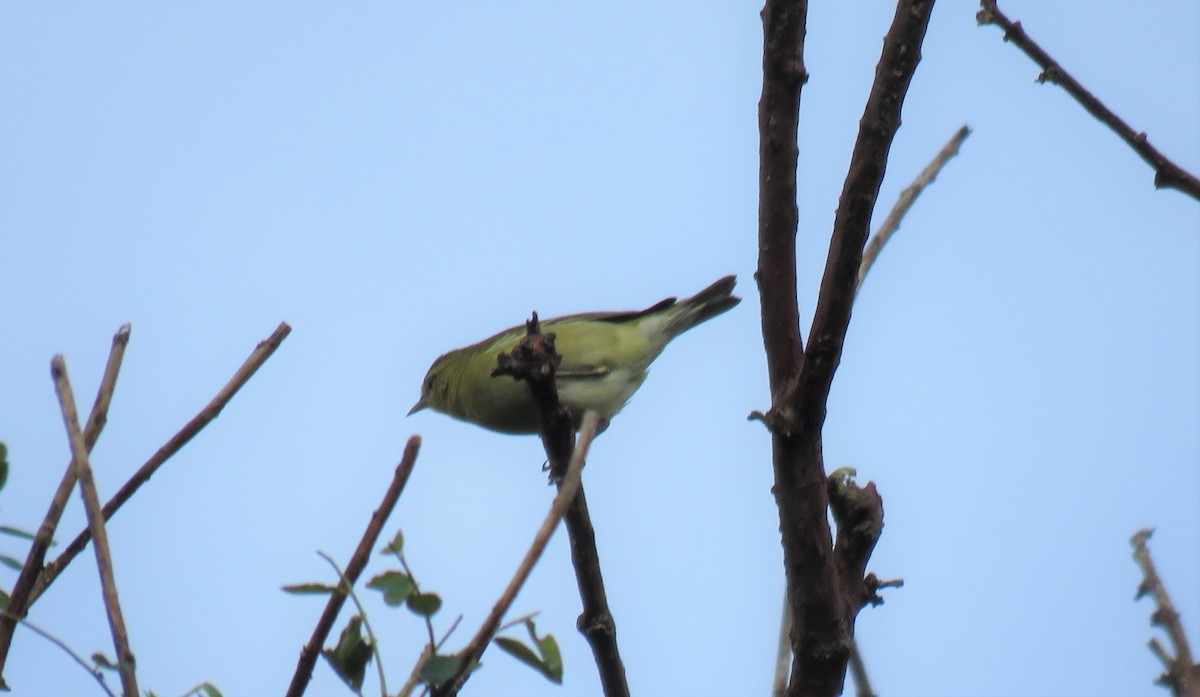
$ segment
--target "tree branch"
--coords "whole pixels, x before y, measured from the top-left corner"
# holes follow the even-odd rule
[[[841,354],[851,314],[864,249],[893,139],[900,125],[902,104],[921,56],[921,48],[933,5],[932,0],[900,0],[894,20],[886,36],[875,79],[861,121],[848,172],[835,217],[833,233],[817,304],[795,398],[803,422],[823,423],[827,397]]]
[[[1155,600],[1156,608],[1151,617],[1152,624],[1162,627],[1166,631],[1175,651],[1173,659],[1156,639],[1151,639],[1149,643],[1151,650],[1163,662],[1166,672],[1157,680],[1161,684],[1168,685],[1176,697],[1200,697],[1200,664],[1194,663],[1189,643],[1179,615],[1158,574],[1148,549],[1147,543],[1154,530],[1145,529],[1136,533],[1130,540],[1134,550],[1133,555],[1143,573],[1143,579],[1139,586],[1136,600],[1150,594]]]
[[[763,417],[772,433],[776,499],[779,509],[792,622],[791,644],[794,657],[788,695],[836,695],[842,692],[864,578],[841,576],[856,570],[862,553],[855,547],[836,558],[827,516],[829,499],[823,461],[821,435],[829,389],[842,351],[871,218],[886,165],[887,154],[900,121],[900,109],[920,55],[920,49],[932,9],[931,0],[901,0],[887,37],[863,118],[839,206],[808,347],[801,352],[795,297],[795,189],[797,105],[803,72],[804,3],[769,0],[764,11],[764,86],[759,108],[760,156],[759,284],[763,300],[763,328],[772,398],[771,410]]]
[[[395,471],[394,477],[379,506],[374,512],[355,551],[346,567],[344,576],[350,587],[354,585],[365,568],[371,553],[387,520],[393,511],[414,467],[421,443],[421,437],[414,435],[408,440],[402,458]],[[286,694],[289,697],[300,697],[306,690],[322,646],[346,601],[346,593],[331,593],[324,610],[309,640],[301,651],[297,666]]]
[[[860,265],[856,287],[856,293],[860,290],[865,277],[919,195],[936,177],[948,161],[955,156],[971,130],[964,124],[942,148],[909,186],[903,190],[885,221],[869,240]],[[851,537],[842,542],[842,523],[860,514],[878,522],[879,529],[873,532],[876,542],[882,527],[882,501],[878,500],[878,511],[874,507],[878,495],[870,482],[871,496],[864,500],[866,508],[857,514],[844,511],[850,500],[859,495],[849,496],[842,492],[843,487],[857,488],[851,477],[843,477],[839,471],[829,476],[830,500],[840,497],[844,502],[832,504],[838,525],[839,540],[837,548],[845,550]],[[785,598],[772,694],[778,697],[784,696],[791,662],[790,634],[792,617]],[[849,665],[853,673],[859,697],[873,697],[864,663],[856,641],[851,646]],[[874,602],[879,597],[873,592],[882,586],[868,587],[870,601]],[[842,518],[836,517],[839,508],[844,509]],[[865,571],[866,558],[862,558],[862,564]],[[872,549],[875,541],[870,541]]]
[[[113,565],[99,499],[88,459],[88,450],[79,426],[77,410],[64,359],[60,354],[51,360],[51,370],[70,446],[90,531],[98,567],[103,598],[114,644],[118,671],[121,679],[124,697],[139,697],[135,671],[135,659],[130,647],[113,571]]]
[[[25,562],[14,585],[6,612],[0,615],[0,675],[3,670],[14,633],[17,621],[25,616],[31,603],[30,596],[42,571],[45,557],[76,481],[75,463],[72,457],[52,499],[46,514],[32,542]],[[130,324],[120,326],[113,338],[110,354],[83,436],[85,449],[90,453],[107,421],[107,415],[131,330]],[[2,677],[0,677],[0,689],[7,689]]]
[[[760,134],[758,266],[755,276],[760,291],[763,335],[773,407],[783,407],[784,395],[791,387],[803,358],[803,344],[799,331],[796,264],[796,241],[798,214],[796,174],[798,159],[798,125],[801,91],[808,78],[803,59],[807,12],[807,0],[768,0],[761,13],[764,35],[763,66],[763,86],[758,108],[758,118]],[[773,414],[764,417],[770,427]]]
[[[972,131],[967,125],[963,125],[942,148],[909,186],[902,191],[884,222],[871,237],[865,249],[858,273],[856,291],[861,289],[862,284],[883,248],[899,228],[903,218],[926,187],[933,182],[949,160],[956,156],[962,144]]]
[[[856,640],[851,649],[850,662],[850,669],[855,681],[857,697],[877,697],[871,687],[864,663],[858,648],[858,643]]]
[[[275,351],[290,332],[292,327],[282,322],[269,337],[258,345],[231,379],[204,408],[146,462],[131,477],[103,507],[103,518],[107,522],[123,504],[171,457],[220,414],[223,408]],[[91,531],[85,528],[76,537],[56,559],[46,565],[34,588],[29,604],[33,604],[71,561],[76,556],[82,551],[91,538]]]
[[[583,608],[576,625],[587,640],[592,651],[606,697],[629,697],[629,689],[616,638],[615,622],[608,606],[595,539],[583,487],[581,483],[564,518],[570,540],[571,554]],[[536,313],[527,325],[527,334],[510,354],[501,354],[493,376],[510,375],[527,383],[538,408],[541,438],[550,464],[551,478],[561,490],[562,478],[573,449],[573,429],[569,413],[560,405],[554,375],[560,358],[554,350],[554,334],[541,334]]]
[[[1149,143],[1145,132],[1137,132],[1083,86],[1027,35],[1020,22],[1013,22],[998,9],[996,0],[981,0],[981,8],[976,15],[979,25],[994,24],[1004,30],[1004,40],[1012,42],[1040,66],[1042,72],[1037,79],[1038,83],[1051,82],[1060,86],[1093,116],[1112,130],[1155,170],[1154,187],[1176,189],[1200,201],[1200,179],[1178,166]]]

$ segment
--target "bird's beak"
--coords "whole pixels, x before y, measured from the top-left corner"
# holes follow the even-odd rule
[[[410,416],[415,413],[428,407],[429,406],[424,397],[423,397],[407,412],[406,416]]]

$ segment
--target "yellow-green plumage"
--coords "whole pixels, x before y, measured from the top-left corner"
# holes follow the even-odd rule
[[[598,412],[604,426],[625,404],[646,378],[648,367],[670,341],[683,332],[735,306],[741,299],[731,294],[737,278],[729,275],[683,302],[670,297],[643,311],[582,313],[541,321],[542,332],[556,334],[555,346],[562,359],[555,376],[560,399],[577,423],[586,409]],[[511,328],[471,346],[446,353],[433,362],[422,385],[421,398],[409,414],[426,407],[498,432],[521,434],[537,433],[538,427],[536,408],[525,384],[506,376],[491,378],[499,353],[511,351],[525,333],[524,326]]]

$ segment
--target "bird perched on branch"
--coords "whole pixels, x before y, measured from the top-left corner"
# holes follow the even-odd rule
[[[737,277],[724,277],[692,297],[679,301],[670,297],[642,311],[582,313],[541,321],[542,332],[555,334],[554,345],[562,358],[554,376],[560,400],[570,413],[576,426],[586,410],[598,412],[602,430],[645,380],[648,368],[670,341],[683,332],[734,307],[742,300],[732,294]],[[538,433],[538,412],[527,385],[507,377],[492,377],[500,352],[510,352],[525,334],[525,327],[514,327],[467,347],[448,352],[437,359],[430,368],[422,384],[420,399],[408,415],[427,407],[498,432],[517,434]]]

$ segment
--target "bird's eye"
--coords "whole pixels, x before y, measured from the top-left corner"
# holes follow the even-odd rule
[[[427,392],[432,391],[437,381],[437,375],[431,375],[426,378],[425,383],[425,391]]]

